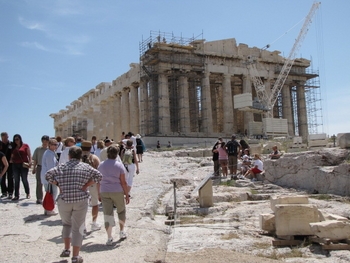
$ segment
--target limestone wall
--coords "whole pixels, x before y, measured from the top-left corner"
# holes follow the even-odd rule
[[[265,179],[269,182],[285,187],[289,187],[299,189],[305,189],[311,193],[316,191],[321,194],[325,194],[350,195],[350,164],[346,161],[349,157],[350,152],[348,150],[336,149],[324,149],[319,151],[310,151],[302,154],[298,153],[285,153],[280,159],[274,160],[268,160],[264,161]]]

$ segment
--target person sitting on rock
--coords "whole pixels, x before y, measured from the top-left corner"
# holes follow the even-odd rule
[[[252,180],[253,181],[257,181],[257,177],[256,175],[262,172],[263,172],[263,163],[260,158],[260,155],[258,154],[254,154],[254,156],[253,167],[251,168],[246,172],[245,176],[246,178],[249,174],[251,176]]]
[[[249,149],[245,149],[244,151],[244,155],[242,157],[241,174],[243,175],[247,172],[250,167],[251,163],[251,157],[249,155]]]
[[[281,154],[278,150],[277,145],[275,145],[272,147],[272,151],[273,150],[269,156],[271,159],[279,159],[281,155]]]

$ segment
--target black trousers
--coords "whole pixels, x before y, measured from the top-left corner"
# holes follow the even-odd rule
[[[13,176],[12,163],[9,163],[9,165],[8,169],[1,179],[1,190],[2,194],[7,194],[12,195],[14,190],[14,180]]]

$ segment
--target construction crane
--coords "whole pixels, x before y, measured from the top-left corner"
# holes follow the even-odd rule
[[[256,111],[264,112],[267,119],[268,118],[273,118],[273,108],[276,102],[278,96],[287,78],[295,60],[298,51],[306,35],[308,28],[312,21],[312,18],[321,3],[319,2],[314,2],[308,14],[297,38],[292,48],[288,57],[287,57],[279,75],[271,90],[270,95],[266,90],[265,85],[259,76],[256,68],[256,64],[251,57],[248,57],[247,67],[257,95],[257,97],[260,103],[260,106],[254,107]],[[266,46],[269,47],[269,45]]]

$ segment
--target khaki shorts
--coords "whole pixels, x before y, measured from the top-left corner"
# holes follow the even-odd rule
[[[237,156],[228,156],[228,167],[231,169],[237,169]]]
[[[112,226],[116,225],[115,224],[113,212],[113,205],[115,205],[117,210],[119,220],[125,222],[126,217],[125,208],[124,193],[122,192],[103,192],[101,193],[100,193],[103,210],[104,217],[105,221],[105,227]]]
[[[95,182],[93,185],[89,186],[89,190],[91,198],[90,203],[91,206],[97,206],[99,203],[98,196],[98,192],[97,185]]]

